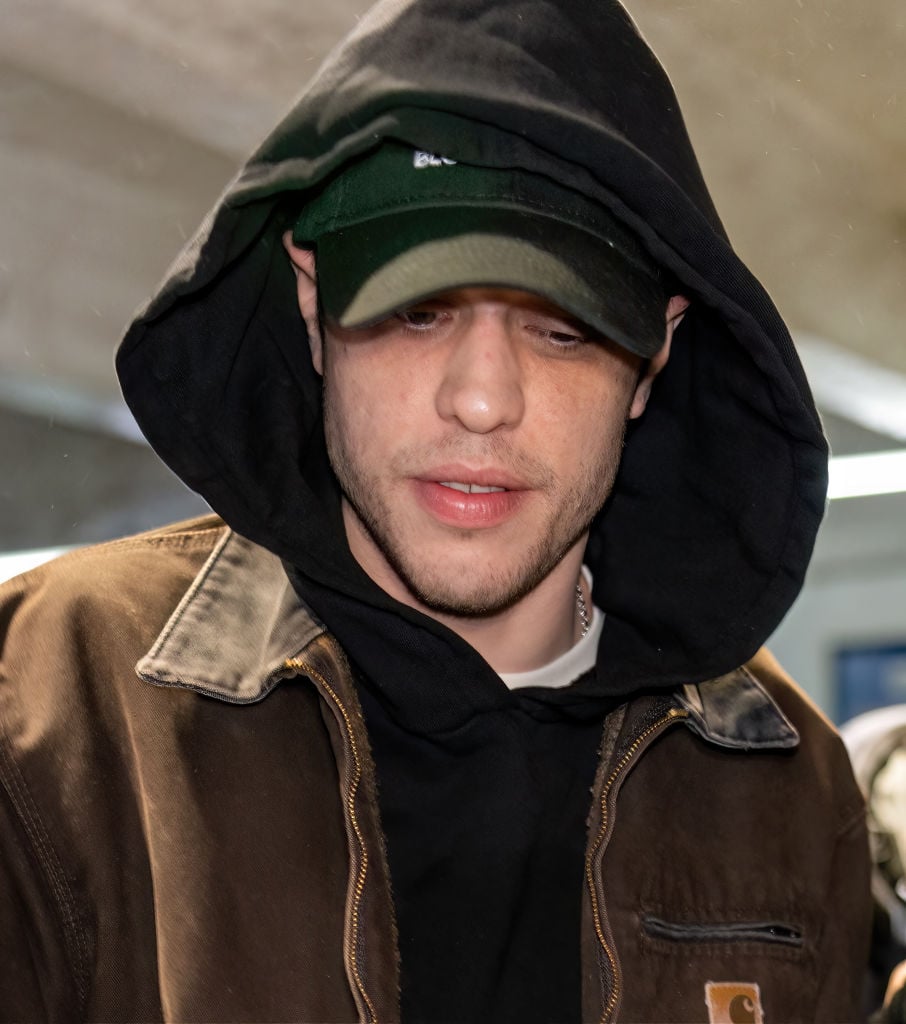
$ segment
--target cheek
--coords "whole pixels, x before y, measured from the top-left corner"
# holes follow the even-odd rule
[[[544,403],[545,413],[538,419],[534,442],[539,451],[546,451],[551,464],[563,478],[569,476],[590,481],[601,480],[607,487],[613,470],[620,457],[636,377],[619,366],[604,375],[586,367],[586,374],[553,384],[537,399]]]
[[[328,424],[335,438],[347,451],[356,452],[386,447],[396,437],[401,437],[415,414],[415,388],[410,374],[387,365],[386,361],[368,359],[336,353],[328,362],[325,375],[325,400]]]
[[[359,451],[370,435],[369,422],[372,418],[371,397],[365,394],[355,381],[346,376],[333,373],[329,363],[324,379],[325,424],[329,435],[329,442],[338,447],[350,452]]]
[[[543,378],[540,387],[534,388],[530,399],[538,409],[543,409],[543,418],[548,424],[569,434],[577,444],[593,436],[608,437],[621,434],[628,419],[636,383],[636,375],[632,368],[615,361],[608,361],[604,366],[586,365],[573,372]]]
[[[339,344],[332,352],[331,368],[335,382],[343,386],[351,401],[360,402],[370,407],[380,404],[389,404],[396,408],[404,408],[425,401],[430,397],[432,372],[430,359],[424,350],[410,345],[364,344]]]

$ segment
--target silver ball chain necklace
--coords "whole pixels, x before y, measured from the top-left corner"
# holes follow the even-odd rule
[[[588,634],[590,626],[590,621],[588,611],[581,586],[577,583],[575,591],[576,595],[576,604],[580,625],[580,641]]]

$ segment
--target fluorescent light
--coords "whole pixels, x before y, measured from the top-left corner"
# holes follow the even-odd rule
[[[858,455],[839,456],[831,458],[829,468],[830,474],[828,496],[831,500],[855,497],[906,492],[906,449],[902,449]]]
[[[64,382],[5,373],[0,378],[0,405],[31,416],[46,418],[51,423],[56,422],[142,444],[147,444],[135,421],[122,398],[106,399],[80,391]]]
[[[812,392],[819,409],[842,417],[864,428],[906,443],[906,375],[884,366],[817,336],[800,332],[794,335],[796,346],[806,372]]]

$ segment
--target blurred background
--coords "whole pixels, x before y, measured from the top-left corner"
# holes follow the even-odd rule
[[[102,540],[206,511],[145,446],[119,397],[111,357],[124,324],[154,286],[247,152],[282,114],[329,49],[368,6],[367,0],[204,0],[0,0],[0,557],[1,578],[62,547]],[[834,450],[831,500],[805,591],[771,643],[778,657],[837,722],[875,706],[906,701],[906,96],[906,6],[899,0],[627,0],[627,7],[672,75],[706,178],[736,248],[771,292],[797,338]]]

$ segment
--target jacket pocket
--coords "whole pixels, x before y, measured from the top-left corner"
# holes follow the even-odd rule
[[[804,945],[804,933],[798,926],[778,921],[735,921],[683,922],[671,921],[652,915],[643,915],[642,920],[642,929],[650,938],[677,942],[706,944],[719,943],[763,943],[775,946],[798,949]]]

